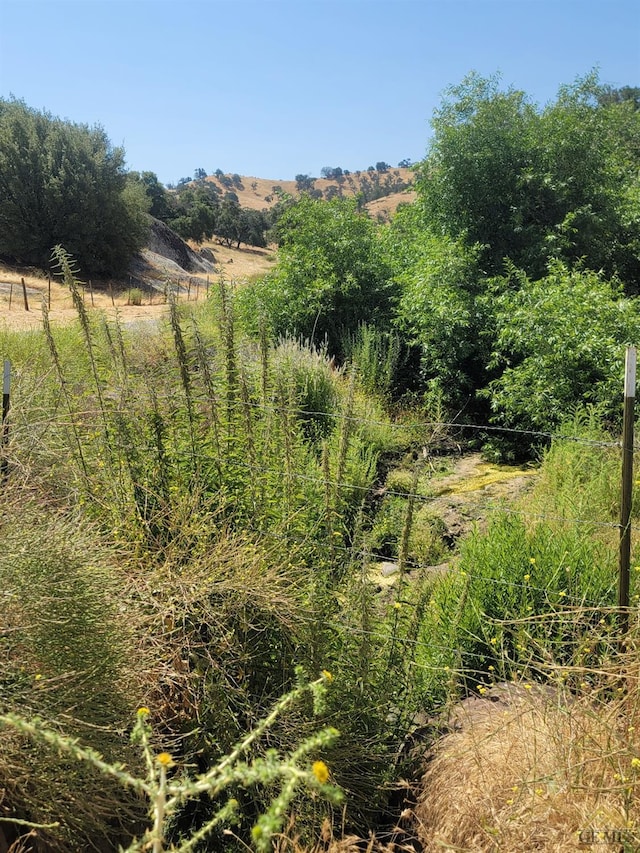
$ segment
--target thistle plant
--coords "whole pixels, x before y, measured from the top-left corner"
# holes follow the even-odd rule
[[[291,801],[301,787],[320,794],[336,805],[342,800],[341,791],[330,783],[330,771],[324,761],[310,758],[334,742],[339,733],[329,726],[308,737],[295,750],[281,757],[275,749],[268,749],[261,756],[251,757],[249,752],[283,713],[306,694],[311,693],[315,713],[322,712],[327,685],[334,679],[326,669],[319,678],[309,684],[302,681],[302,673],[298,669],[298,686],[277,701],[270,712],[211,769],[194,777],[178,772],[178,762],[167,752],[155,753],[152,744],[152,730],[149,723],[150,711],[145,707],[138,709],[131,738],[140,745],[146,769],[146,779],[131,774],[123,764],[108,762],[95,750],[81,745],[77,739],[64,736],[37,719],[29,720],[15,714],[0,715],[0,728],[10,728],[39,742],[47,744],[79,762],[87,763],[103,774],[148,799],[150,824],[143,837],[133,841],[124,853],[139,853],[150,850],[154,853],[170,850],[185,853],[192,851],[218,827],[233,823],[240,810],[239,802],[230,796],[201,828],[177,846],[167,847],[167,821],[188,801],[200,798],[204,794],[218,801],[231,786],[249,787],[255,785],[279,786],[279,792],[253,827],[251,835],[256,851],[270,851],[272,836],[281,830]]]

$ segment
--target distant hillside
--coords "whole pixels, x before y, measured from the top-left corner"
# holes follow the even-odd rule
[[[336,196],[353,197],[360,195],[363,199],[366,208],[375,216],[386,218],[394,212],[400,203],[414,201],[415,193],[411,188],[415,179],[415,173],[409,168],[391,168],[387,171],[361,171],[344,174],[335,180],[323,178],[309,179],[306,189],[319,197],[329,199]],[[226,174],[217,174],[206,177],[206,181],[214,185],[221,193],[234,192],[237,196],[241,207],[260,211],[274,206],[283,193],[293,196],[300,195],[302,186],[295,181],[279,181],[255,177]]]

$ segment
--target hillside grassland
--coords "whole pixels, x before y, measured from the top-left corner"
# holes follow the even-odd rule
[[[233,184],[233,190],[237,195],[241,206],[257,210],[268,209],[276,204],[281,193],[294,197],[301,194],[295,180],[276,180],[247,176],[240,176],[240,182]],[[352,173],[350,182],[345,178],[338,185],[335,180],[324,178],[314,178],[313,186],[324,195],[329,187],[337,187],[345,197],[354,197],[360,189],[360,183],[363,177],[369,179],[373,176],[378,182],[384,182],[385,177],[393,178],[409,185],[415,181],[415,173],[410,167],[389,168],[388,173],[369,172]],[[390,211],[395,212],[397,205],[403,201],[408,202],[415,200],[415,193],[409,188],[408,190],[389,194],[384,196],[388,201]],[[209,175],[205,180],[218,188],[222,194],[228,189],[215,175]],[[375,202],[367,202],[368,209]]]
[[[0,851],[352,851],[569,851],[612,840],[623,850],[639,843],[640,745],[638,707],[640,479],[635,478],[629,518],[621,518],[620,486],[624,348],[640,340],[638,148],[639,90],[605,87],[593,73],[561,89],[556,100],[539,109],[522,93],[473,73],[448,91],[432,120],[434,135],[406,203],[394,208],[391,194],[371,201],[389,212],[368,210],[352,176],[333,169],[336,189],[298,175],[295,189],[234,175],[199,176],[167,191],[152,173],[125,173],[123,152],[94,130],[56,120],[14,101],[0,101],[0,181],[14,192],[47,174],[38,191],[50,207],[0,203],[0,350],[11,366],[11,394],[0,446],[3,547],[0,551]],[[191,242],[190,273],[162,255],[149,280],[134,280],[128,264],[143,247],[150,213],[175,245],[169,226]],[[631,532],[629,598],[619,580],[621,531]],[[113,212],[97,237],[90,219],[95,208]],[[42,168],[24,173],[22,145]],[[29,289],[30,311],[22,303],[21,277]]]

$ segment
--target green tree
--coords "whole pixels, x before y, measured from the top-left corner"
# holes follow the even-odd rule
[[[521,91],[500,90],[497,78],[486,79],[472,73],[458,86],[451,88],[433,120],[434,136],[426,159],[420,166],[417,188],[426,219],[432,231],[483,246],[482,261],[487,274],[501,274],[506,257],[535,277],[543,275],[549,260],[557,256],[569,262],[584,258],[588,266],[622,276],[629,283],[638,276],[638,248],[633,223],[637,222],[637,210],[630,188],[635,184],[639,163],[640,114],[629,100],[603,107],[597,99],[602,90],[594,74],[561,89],[556,102],[539,111]]]
[[[456,409],[466,406],[486,380],[485,367],[488,355],[484,334],[485,312],[481,299],[483,280],[478,261],[481,246],[467,247],[464,243],[442,235],[435,235],[426,228],[420,209],[415,205],[406,205],[398,210],[385,235],[388,257],[400,289],[395,322],[406,344],[416,351],[421,383],[433,397]]]
[[[275,334],[293,334],[312,339],[317,343],[326,338],[332,354],[342,355],[341,336],[346,331],[354,331],[362,321],[383,325],[389,322],[396,291],[390,279],[391,270],[385,258],[376,227],[366,215],[357,213],[355,200],[335,199],[330,202],[315,200],[303,195],[300,200],[285,207],[277,223],[277,235],[280,246],[278,267],[257,285],[241,294],[246,316],[255,323],[258,317],[266,315]]]
[[[215,232],[220,209],[217,192],[212,184],[202,182],[196,185],[185,185],[179,188],[173,202],[173,211],[171,217],[166,220],[168,225],[184,239],[189,239],[199,243],[211,238]]]
[[[296,185],[296,189],[301,193],[313,189],[316,179],[306,174],[297,174],[295,177]]]
[[[115,275],[124,271],[134,253],[143,246],[148,232],[148,198],[141,183],[127,180],[123,148],[113,148],[103,129],[66,122],[30,108],[19,100],[0,100],[0,255],[14,261],[29,263],[46,268],[54,245],[61,244],[74,256],[85,274]]]
[[[625,343],[640,340],[640,309],[636,299],[623,298],[619,284],[591,271],[572,271],[559,261],[554,261],[543,279],[531,282],[523,272],[513,269],[507,279],[497,283],[496,292],[491,295],[495,326],[495,336],[490,367],[498,374],[486,391],[496,423],[525,429],[547,430],[556,426],[578,405],[595,404],[610,418],[618,421],[621,414],[621,379],[623,372]]]
[[[131,171],[128,175],[129,180],[141,183],[148,198],[150,203],[149,213],[154,217],[163,221],[167,222],[175,212],[174,208],[172,207],[169,194],[159,180],[154,172],[148,171],[144,171],[141,173]]]
[[[432,120],[434,136],[427,158],[420,166],[416,186],[427,221],[435,233],[444,233],[453,238],[484,246],[483,259],[494,271],[501,271],[504,257],[519,257],[528,244],[529,237],[517,227],[516,217],[521,208],[519,178],[530,167],[528,126],[536,112],[521,91],[500,92],[496,78],[486,79],[472,73],[458,86],[452,87]]]

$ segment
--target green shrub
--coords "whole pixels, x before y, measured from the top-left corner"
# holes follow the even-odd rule
[[[54,726],[82,739],[113,762],[126,761],[136,766],[135,756],[121,734],[147,687],[145,682],[150,660],[135,636],[142,626],[142,613],[123,592],[123,580],[109,551],[81,515],[65,519],[36,505],[23,492],[21,501],[3,507],[3,548],[0,554],[0,597],[3,627],[0,649],[1,711],[45,718]],[[44,824],[59,823],[42,832],[49,850],[105,849],[104,839],[125,842],[144,819],[144,806],[134,794],[106,781],[84,764],[72,768],[55,750],[29,744],[18,734],[5,733],[0,771],[0,788],[3,792],[3,806],[15,818]]]
[[[128,304],[134,306],[141,306],[144,298],[144,294],[142,290],[138,288],[131,288],[129,291]]]

